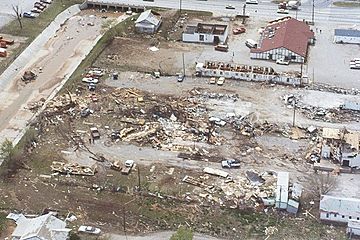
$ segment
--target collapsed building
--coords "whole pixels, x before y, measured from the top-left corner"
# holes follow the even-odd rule
[[[295,71],[293,72],[284,72],[280,73],[276,72],[273,68],[269,67],[265,67],[246,65],[242,65],[233,63],[229,63],[210,61],[205,61],[205,63],[196,63],[196,76],[213,77],[223,77],[231,79],[235,79],[249,81],[256,81],[263,82],[276,83],[299,86],[306,85],[309,81],[307,76],[302,76],[301,73]]]
[[[225,43],[228,37],[228,25],[222,24],[211,24],[199,23],[195,25],[188,25],[185,30],[182,34],[182,41],[185,42],[201,43],[216,44],[221,43],[219,42]]]
[[[340,163],[342,166],[355,168],[360,166],[360,162],[359,145],[360,147],[359,138],[359,133],[350,131],[346,129],[340,129],[324,128],[322,135],[323,141],[321,151],[321,158],[323,159],[334,160]]]

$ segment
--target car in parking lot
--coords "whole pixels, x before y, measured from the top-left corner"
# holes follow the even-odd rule
[[[285,9],[279,9],[278,8],[277,13],[282,14],[289,14],[289,10]]]
[[[84,226],[80,226],[78,230],[78,232],[91,234],[98,235],[101,233],[101,230],[98,228],[90,226],[86,226],[82,225]]]
[[[232,5],[226,5],[226,7],[224,8],[229,9],[234,9],[236,8]]]
[[[225,80],[225,77],[219,77],[218,82],[217,80],[217,85],[221,85],[220,86],[224,84]]]
[[[238,28],[233,29],[233,34],[235,35],[239,34],[247,32],[245,31],[247,30],[243,27],[236,27]]]
[[[290,61],[285,59],[286,58],[281,58],[276,60],[276,64],[283,65],[289,65],[290,63]]]
[[[30,12],[24,12],[23,15],[24,18],[35,18],[36,16],[34,13]]]
[[[82,77],[82,82],[87,83],[92,83],[96,84],[100,81],[98,79],[89,77],[84,77],[83,79]]]
[[[182,74],[178,74],[177,80],[178,82],[182,82],[184,80],[185,76]]]
[[[244,3],[249,4],[258,4],[259,3],[258,0],[246,0],[246,2]]]
[[[223,168],[239,168],[240,166],[240,161],[235,159],[227,159],[229,160],[225,160],[221,162]]]
[[[216,78],[215,77],[211,77],[209,81],[210,84],[215,84],[216,82]]]

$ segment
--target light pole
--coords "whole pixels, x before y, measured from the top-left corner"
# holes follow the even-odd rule
[[[314,21],[314,11],[315,5],[314,0],[312,0],[312,24],[314,25],[315,24]]]
[[[181,16],[182,8],[182,0],[179,0],[179,8],[180,14]]]

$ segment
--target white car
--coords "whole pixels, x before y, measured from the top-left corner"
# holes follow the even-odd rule
[[[258,0],[246,0],[246,4],[258,4],[259,3]]]
[[[91,83],[96,84],[100,81],[98,80],[99,79],[86,77],[82,79],[82,82],[87,83]]]
[[[90,226],[85,226],[83,225],[79,227],[78,232],[87,233],[91,234],[98,235],[101,233],[101,230],[98,228]]]
[[[278,8],[277,13],[282,14],[289,14],[289,10],[285,9],[279,9]]]
[[[215,84],[216,83],[216,79],[217,78],[214,77],[210,78],[209,84],[210,83],[211,84]]]
[[[134,161],[132,160],[127,160],[125,163],[125,167],[130,168],[132,168],[134,164]]]
[[[40,0],[40,2],[48,4],[51,4],[52,2],[52,0]]]
[[[220,86],[224,84],[225,80],[225,78],[224,77],[220,77],[217,82],[217,85],[221,85]]]
[[[283,58],[279,59],[277,59],[276,62],[277,64],[284,65],[289,65],[290,63],[290,61],[288,60],[286,60]]]

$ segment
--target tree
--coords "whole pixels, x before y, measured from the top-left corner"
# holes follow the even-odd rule
[[[17,170],[19,166],[22,166],[21,161],[21,154],[18,148],[15,147],[10,140],[6,139],[0,146],[0,165],[1,163],[0,171],[0,175],[3,177],[13,173]]]
[[[177,232],[176,232],[171,236],[170,240],[192,240],[193,238],[193,234],[192,230],[183,226],[182,226],[178,228]]]
[[[328,192],[336,187],[336,178],[333,174],[327,173],[317,173],[309,177],[308,182],[308,188],[309,192],[313,195],[314,198],[319,199],[320,199],[321,195],[328,193]]]
[[[17,19],[19,23],[19,25],[21,29],[23,28],[22,23],[22,18],[21,20],[22,15],[22,11],[20,9],[18,5],[12,5],[12,8],[15,14],[15,16]]]

